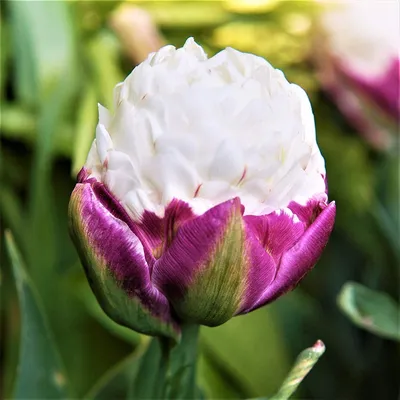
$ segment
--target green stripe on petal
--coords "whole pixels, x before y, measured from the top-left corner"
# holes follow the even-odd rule
[[[211,326],[217,326],[232,318],[240,307],[246,288],[246,281],[248,265],[245,258],[245,237],[244,226],[239,199],[235,199],[216,206],[204,214],[186,223],[178,232],[169,250],[157,263],[153,271],[153,279],[170,300],[179,317],[185,321]]]

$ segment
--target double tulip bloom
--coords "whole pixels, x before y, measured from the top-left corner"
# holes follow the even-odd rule
[[[179,338],[181,322],[218,326],[236,315],[247,313],[272,301],[294,287],[315,264],[323,251],[334,224],[335,203],[328,203],[324,162],[316,142],[314,120],[309,100],[302,89],[286,80],[281,71],[276,70],[264,59],[228,48],[209,59],[199,45],[189,38],[182,49],[166,46],[152,54],[115,88],[114,115],[99,105],[99,121],[94,142],[71,197],[69,208],[71,231],[93,290],[106,313],[116,321],[142,333]]]
[[[395,142],[393,133],[397,131],[400,120],[400,18],[400,6],[398,1],[384,1],[374,0],[331,2],[319,0],[323,7],[320,20],[315,52],[319,68],[319,74],[322,84],[333,99],[342,113],[349,121],[374,147],[382,149],[389,148]]]

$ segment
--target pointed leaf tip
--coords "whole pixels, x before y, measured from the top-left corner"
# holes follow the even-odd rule
[[[299,355],[292,369],[283,383],[277,394],[272,397],[271,400],[287,400],[296,390],[305,377],[306,377],[318,360],[322,355],[325,351],[325,347],[324,343],[319,339],[313,346],[302,351]]]

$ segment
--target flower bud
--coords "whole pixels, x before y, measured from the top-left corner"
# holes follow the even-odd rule
[[[146,334],[179,337],[179,323],[187,322],[217,327],[231,318],[267,304],[294,287],[318,260],[333,228],[336,204],[327,202],[325,165],[316,142],[313,114],[307,97],[303,90],[288,81],[264,59],[228,48],[210,59],[191,38],[180,50],[168,45],[147,57],[115,90],[114,116],[100,106],[96,137],[72,195],[69,208],[71,231],[93,289],[105,311],[116,321]]]
[[[399,54],[400,32],[400,7],[398,2],[392,1],[386,2],[373,0],[363,1],[350,1],[326,4],[326,0],[319,0],[324,5],[319,23],[318,36],[316,43],[315,57],[319,70],[319,76],[322,84],[335,102],[342,113],[367,141],[377,148],[382,149],[389,148],[394,141],[391,133],[396,131],[400,120],[400,58]]]

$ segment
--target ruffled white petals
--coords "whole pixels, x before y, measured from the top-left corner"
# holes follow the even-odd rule
[[[197,215],[220,203],[239,196],[247,214],[262,215],[287,206],[292,201],[302,202],[325,193],[325,167],[316,142],[314,120],[309,100],[302,89],[288,82],[281,71],[276,70],[264,59],[229,48],[208,59],[203,49],[190,38],[180,50],[169,45],[152,54],[130,74],[124,82],[116,86],[114,93],[114,115],[110,115],[103,107],[99,107],[99,122],[94,143],[85,167],[97,178],[104,182],[135,220],[139,220],[145,210],[161,215],[174,197],[187,202]]]

